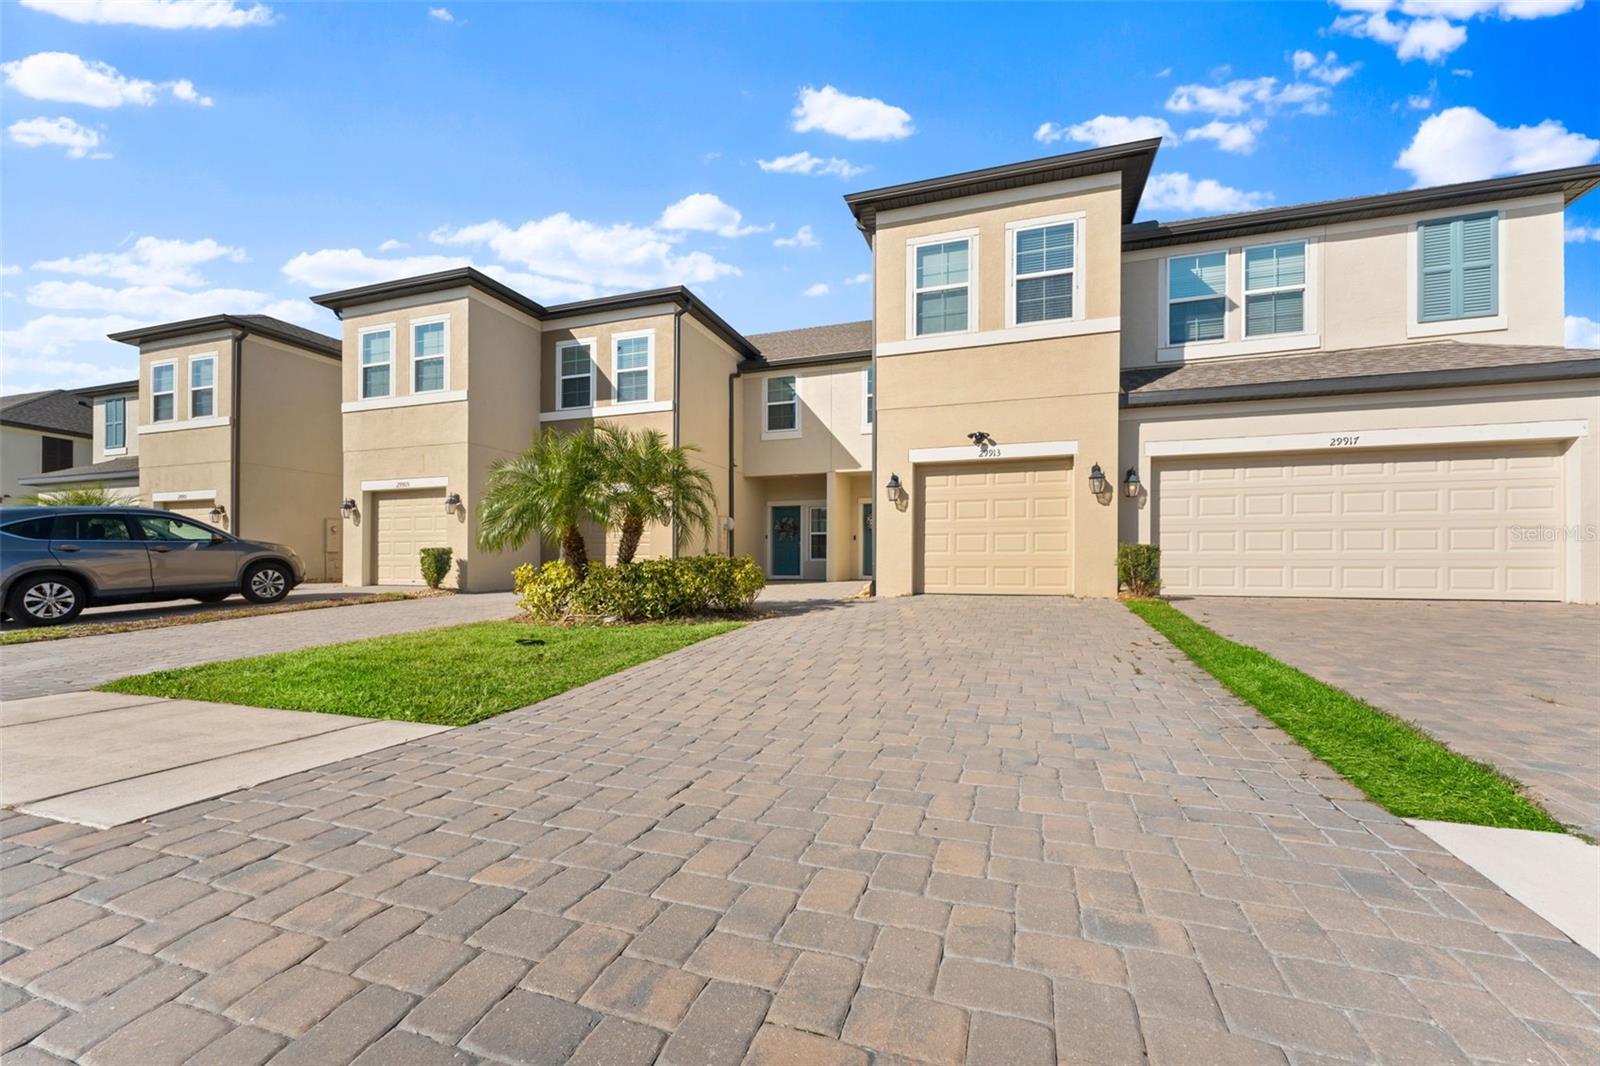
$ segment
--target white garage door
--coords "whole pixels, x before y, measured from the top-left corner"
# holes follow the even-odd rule
[[[445,513],[443,488],[380,495],[374,498],[376,557],[376,583],[384,585],[424,585],[418,556],[422,548],[449,546],[448,529],[450,517]]]
[[[213,501],[209,500],[198,501],[190,500],[179,502],[167,502],[162,504],[162,508],[166,511],[184,516],[209,525],[220,527],[220,523],[213,520],[209,514],[213,506]]]
[[[1158,467],[1155,506],[1165,592],[1176,594],[1472,599],[1560,600],[1563,593],[1563,547],[1557,540],[1519,534],[1516,527],[1560,527],[1563,519],[1563,464],[1558,443],[1528,445],[1394,450],[1330,459],[1326,454],[1209,458]]]
[[[1025,463],[990,462],[932,467],[918,473],[918,489],[921,511],[921,591],[928,593],[1037,594],[1071,594],[1073,590],[1072,557],[1072,483],[1068,460],[1048,460]]]

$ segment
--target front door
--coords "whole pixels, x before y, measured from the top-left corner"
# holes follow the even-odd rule
[[[798,505],[785,505],[771,507],[770,540],[770,572],[773,577],[798,578],[802,575],[801,566],[801,524],[802,508]]]
[[[862,577],[874,577],[874,532],[873,503],[864,501],[861,506],[862,568]]]

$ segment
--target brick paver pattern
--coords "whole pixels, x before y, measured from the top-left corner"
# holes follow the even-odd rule
[[[806,1063],[928,1062],[1047,1063],[1593,1062],[1600,1058],[1600,963],[1402,822],[1375,808],[1207,678],[1114,602],[924,598],[851,604],[762,622],[520,711],[108,831],[6,816],[0,1031],[20,1062],[149,1063]]]
[[[1179,601],[1178,606],[1223,635],[1251,645],[1421,727],[1465,755],[1491,763],[1521,783],[1558,819],[1593,838],[1600,838],[1600,608],[1572,604],[1475,602],[1320,600],[1213,597]]]

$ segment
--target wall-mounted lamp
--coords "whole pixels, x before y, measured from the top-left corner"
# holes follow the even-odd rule
[[[990,434],[984,431],[977,431],[966,434],[975,446],[982,448],[993,443],[993,439]]]
[[[347,519],[353,516],[357,508],[356,501],[352,498],[345,498],[340,505],[341,516]]]
[[[212,507],[209,511],[209,517],[214,524],[220,524],[224,521],[226,513],[224,506],[217,504]]]
[[[461,505],[461,497],[459,493],[450,493],[444,501],[445,513],[453,516]]]
[[[1137,468],[1130,467],[1127,471],[1123,480],[1123,488],[1125,496],[1131,499],[1135,499],[1139,496],[1141,484]]]
[[[902,485],[897,473],[892,473],[885,487],[890,501],[897,501],[903,492]]]
[[[1107,480],[1100,464],[1094,463],[1089,474],[1089,485],[1093,494],[1100,497],[1107,489]]]

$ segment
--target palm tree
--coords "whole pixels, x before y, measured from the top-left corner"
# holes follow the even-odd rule
[[[606,510],[609,523],[620,529],[617,563],[632,562],[647,523],[672,524],[677,541],[681,546],[695,530],[710,532],[715,519],[715,496],[711,477],[691,463],[689,453],[696,450],[691,446],[669,446],[666,435],[658,430],[632,430],[606,423],[599,432],[608,478]]]
[[[33,493],[23,498],[22,503],[26,505],[53,506],[124,506],[137,503],[137,498],[124,490],[110,489],[99,483]]]
[[[493,463],[480,508],[478,542],[486,550],[518,549],[535,535],[560,542],[561,559],[571,565],[581,580],[588,572],[588,555],[579,524],[586,519],[603,520],[605,512],[605,455],[593,430],[588,427],[563,435],[550,428],[520,455]]]

